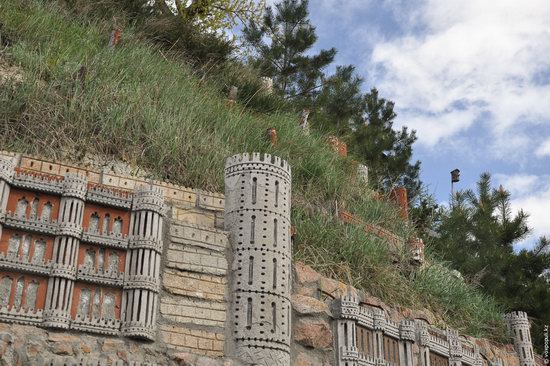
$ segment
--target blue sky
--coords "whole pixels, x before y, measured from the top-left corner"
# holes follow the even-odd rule
[[[440,202],[448,202],[450,189],[450,171],[458,167],[462,173],[457,189],[474,188],[477,179],[484,170],[492,173],[494,186],[500,184],[512,192],[514,210],[522,208],[532,215],[529,222],[534,231],[531,237],[516,248],[531,246],[539,235],[550,235],[550,148],[550,0],[310,0],[311,19],[319,38],[316,49],[337,47],[336,64],[353,64],[365,79],[365,91],[376,85],[382,96],[395,101],[398,115],[397,126],[405,125],[417,130],[419,139],[415,146],[415,158],[422,161],[422,179]]]

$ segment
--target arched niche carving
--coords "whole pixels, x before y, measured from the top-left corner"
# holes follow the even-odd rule
[[[26,217],[28,205],[29,203],[26,197],[23,197],[18,200],[16,208],[16,216],[22,218]]]
[[[110,226],[110,215],[108,214],[106,214],[103,219],[102,232],[105,235],[109,234]]]
[[[41,220],[46,221],[50,221],[51,219],[52,211],[53,207],[52,203],[48,201],[48,202],[45,203],[42,209],[41,216]]]
[[[35,197],[32,202],[31,207],[30,219],[35,219],[38,217],[38,213],[39,201],[40,201],[38,197]]]
[[[13,280],[12,278],[8,276],[4,276],[0,282],[0,302],[3,307],[8,306],[10,298]]]
[[[32,280],[28,285],[27,287],[25,299],[25,308],[34,310],[36,308],[37,296],[39,285],[38,281]]]
[[[94,233],[98,233],[99,231],[99,223],[100,217],[98,213],[97,212],[93,212],[90,218],[88,229],[88,231]]]
[[[37,239],[34,245],[34,249],[32,261],[35,263],[41,263],[44,261],[44,257],[46,248],[46,244],[45,240],[41,239]]]
[[[117,234],[117,235],[121,234],[122,230],[123,221],[121,217],[120,216],[114,219],[112,230],[113,234]]]
[[[18,254],[21,243],[21,236],[18,234],[13,234],[9,240],[8,243],[8,252],[7,250],[8,257],[16,257]]]

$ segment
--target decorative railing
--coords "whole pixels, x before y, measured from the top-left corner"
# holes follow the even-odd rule
[[[48,275],[50,272],[51,264],[43,260],[39,261],[33,259],[29,260],[29,258],[21,257],[14,254],[10,254],[0,253],[0,268],[9,270],[13,270],[33,274],[44,275]]]
[[[120,320],[116,319],[111,319],[92,317],[84,316],[77,314],[75,318],[71,322],[70,328],[77,330],[109,335],[115,335],[119,334],[120,330],[121,324]]]
[[[47,174],[24,170],[15,167],[15,174],[11,183],[14,186],[19,188],[61,195],[63,191],[63,177]]]
[[[415,343],[419,340],[419,346],[427,348],[430,352],[434,352],[446,358],[463,360],[466,365],[479,366],[482,361],[478,348],[459,338],[458,332],[449,329],[443,330],[430,326],[419,320],[405,319],[398,323],[387,318],[381,309],[373,307],[360,305],[356,297],[347,295],[341,298],[336,304],[334,313],[336,318],[338,334],[335,338],[337,343],[335,348],[339,350],[337,366],[350,365],[390,365],[390,361],[382,358],[363,353],[356,345],[357,330],[353,327],[360,326],[379,335],[374,337],[374,349],[384,349],[385,345],[376,343],[389,336],[397,342],[408,342]],[[412,353],[405,357],[408,363],[412,358]],[[411,347],[406,347],[404,352],[411,352]],[[347,340],[345,345],[338,343]],[[394,365],[397,360],[392,360]]]
[[[2,219],[1,223],[8,227],[19,229],[25,231],[35,232],[44,234],[55,235],[57,234],[59,226],[55,220],[44,220],[38,217],[34,218],[28,218],[24,216],[20,216],[15,214],[11,212],[7,212]]]
[[[142,289],[146,289],[150,290],[154,292],[158,292],[160,287],[160,280],[158,277],[145,275],[125,275],[123,287],[126,289],[131,289],[135,288]]]
[[[43,315],[43,311],[39,309],[33,309],[21,308],[17,309],[13,307],[1,306],[0,309],[0,319],[6,322],[24,324],[36,324],[42,322]]]
[[[94,267],[82,265],[78,267],[76,276],[77,280],[89,282],[106,285],[115,286],[119,287],[123,285],[124,277],[124,272],[120,272],[117,270],[113,271],[98,269],[96,270]]]
[[[95,184],[88,184],[88,191],[86,197],[86,201],[122,208],[127,209],[131,208],[132,202],[132,194],[128,191],[112,188],[101,185]]]
[[[108,233],[100,233],[96,231],[83,231],[81,241],[87,243],[100,245],[113,248],[122,249],[127,249],[128,245],[128,240],[127,236],[122,234]]]

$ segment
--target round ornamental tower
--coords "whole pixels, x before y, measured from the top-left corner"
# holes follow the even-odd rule
[[[520,366],[535,366],[535,361],[532,344],[530,333],[530,326],[527,314],[525,312],[515,311],[505,315],[505,318],[508,324],[508,328],[512,336],[515,350],[518,354],[520,362]]]
[[[44,316],[44,326],[68,329],[70,323],[70,311],[77,265],[77,258],[82,230],[82,225],[85,199],[87,190],[87,180],[86,176],[74,173],[66,173],[63,183],[63,190],[59,210],[58,221],[59,229],[54,241],[51,273],[48,283]]]
[[[237,356],[244,362],[249,364],[271,366],[290,366],[291,311],[290,298],[291,274],[291,244],[289,235],[290,227],[291,169],[287,162],[267,154],[248,154],[236,155],[227,159],[225,170],[225,225],[231,236],[233,256],[232,271],[232,323]]]
[[[122,303],[122,331],[124,335],[139,338],[154,339],[155,335],[158,297],[160,282],[160,266],[163,246],[162,242],[164,207],[163,193],[159,188],[151,186],[137,188],[134,194],[130,224],[129,244],[126,261],[123,298]]]

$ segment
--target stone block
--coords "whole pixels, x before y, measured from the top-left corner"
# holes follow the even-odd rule
[[[215,215],[213,212],[200,209],[196,208],[189,208],[185,209],[174,207],[173,210],[172,217],[176,219],[181,222],[211,228],[215,228]]]
[[[296,262],[294,266],[295,270],[296,278],[296,282],[301,285],[305,285],[315,283],[321,278],[321,275],[318,273],[311,267],[301,262]]]
[[[107,185],[108,186],[119,187],[120,179],[120,177],[108,174],[103,174],[102,180],[101,184]]]
[[[295,294],[291,298],[292,308],[297,312],[302,315],[317,315],[325,313],[329,313],[328,307],[325,303],[314,298]]]
[[[44,173],[55,175],[59,175],[60,173],[60,166],[61,165],[50,162],[42,162],[40,171]]]
[[[41,171],[42,167],[42,161],[31,157],[22,157],[21,159],[20,166],[21,168],[31,170],[37,171]]]
[[[334,298],[339,298],[347,293],[347,286],[341,282],[326,278],[322,277],[320,281],[320,290]]]
[[[184,272],[167,268],[164,273],[163,280],[163,285],[166,290],[174,294],[194,297],[202,299],[221,301],[225,300],[226,279],[223,277],[208,275]]]
[[[325,320],[318,319],[301,318],[303,319],[299,319],[293,330],[294,334],[294,340],[298,343],[304,346],[319,349],[327,350],[332,348],[333,337],[331,327]]]
[[[225,203],[224,196],[223,194],[211,192],[203,191],[198,191],[197,205],[202,208],[214,211],[223,211]]]

